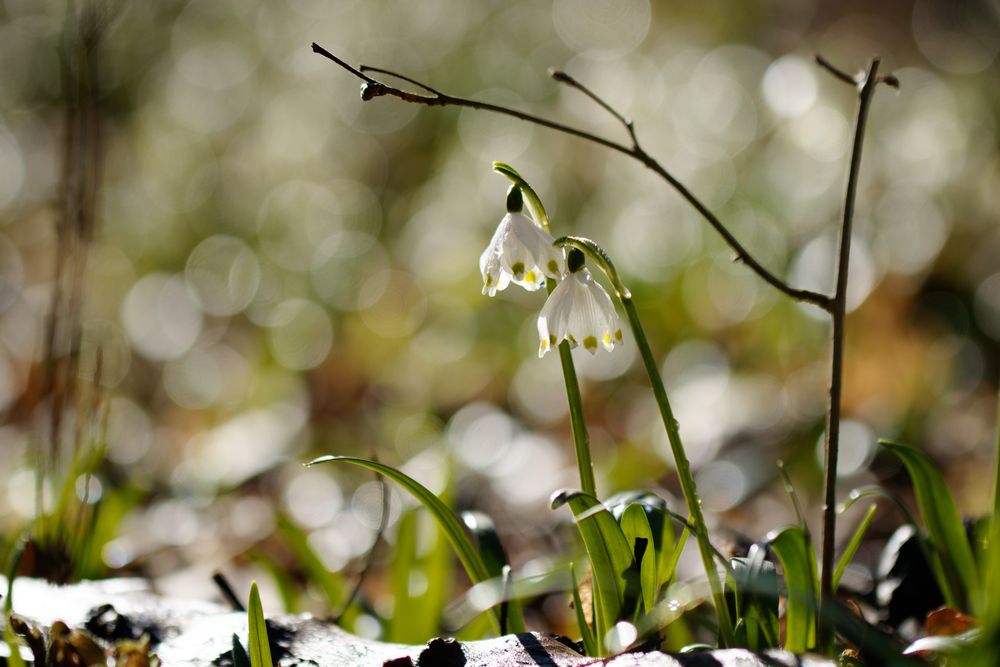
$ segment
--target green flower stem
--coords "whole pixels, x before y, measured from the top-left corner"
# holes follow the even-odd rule
[[[721,581],[713,559],[713,552],[696,487],[690,468],[690,464],[681,440],[678,423],[672,411],[658,368],[631,297],[627,292],[618,295],[628,319],[642,360],[653,390],[667,434],[685,501],[689,511],[703,564],[713,598],[719,625],[720,643],[724,646],[732,646],[734,642],[734,632]]]
[[[578,466],[581,488],[583,492],[596,497],[596,485],[587,429],[583,413],[581,393],[568,341],[562,341],[558,347],[569,407],[570,419],[576,459]],[[552,281],[548,281],[548,290],[550,294],[554,286]]]
[[[583,237],[567,236],[555,240],[556,247],[575,247],[587,254],[599,266],[610,282],[625,311],[660,411],[674,459],[685,501],[689,511],[706,575],[712,593],[719,626],[720,642],[723,646],[733,646],[735,636],[721,581],[713,559],[713,551],[688,459],[680,437],[678,423],[673,414],[658,368],[631,297],[630,291],[626,288],[609,256],[604,249],[592,240]]]

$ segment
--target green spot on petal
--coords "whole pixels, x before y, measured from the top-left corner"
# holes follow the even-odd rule
[[[510,267],[515,277],[520,280],[525,271],[525,267],[523,262],[516,262]]]
[[[493,285],[494,281],[493,275],[488,273],[486,276],[485,285],[488,287]]]
[[[596,337],[592,336],[587,336],[584,340],[583,344],[586,349],[592,351],[596,351],[598,345]]]
[[[558,274],[558,263],[554,260],[549,260],[547,267],[551,274]]]
[[[555,335],[551,334],[549,336],[549,342],[551,345],[555,345],[557,341],[557,339]]]
[[[620,343],[621,343],[623,339],[622,337],[622,333],[621,329],[617,329],[614,334],[615,340]]]

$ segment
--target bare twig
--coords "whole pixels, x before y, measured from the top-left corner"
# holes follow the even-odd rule
[[[437,96],[441,95],[440,91],[429,86],[410,77],[391,70],[366,65],[362,65],[358,68],[363,72],[372,72],[379,73],[391,76],[407,82],[419,87],[432,94]]]
[[[837,67],[819,53],[814,53],[813,58],[818,65],[836,78],[853,86],[861,86],[866,80],[863,73],[852,75]]]
[[[548,74],[556,81],[565,84],[580,91],[604,109],[623,125],[632,140],[633,148],[638,148],[639,143],[635,133],[633,120],[626,118],[612,107],[608,103],[570,75],[562,70],[550,69]]]
[[[733,235],[715,214],[685,186],[664,167],[637,144],[629,145],[617,142],[581,129],[508,107],[445,94],[410,78],[390,73],[432,93],[427,95],[405,91],[375,79],[355,68],[317,44],[312,43],[313,51],[330,59],[365,82],[362,88],[362,99],[367,101],[377,97],[388,96],[395,97],[405,102],[430,106],[447,106],[462,107],[498,113],[595,143],[636,160],[661,177],[691,205],[715,230],[735,252],[737,260],[743,262],[763,280],[779,291],[796,300],[816,305],[825,310],[830,311],[832,301],[831,297],[814,291],[794,288],[761,265]],[[610,109],[607,104],[588,91],[589,95],[605,108]],[[366,66],[365,71],[386,71]]]
[[[835,295],[829,311],[832,319],[831,377],[824,452],[824,469],[825,473],[821,559],[821,611],[830,607],[834,596],[832,583],[836,524],[836,488],[839,446],[839,438],[847,291],[852,227],[865,128],[872,95],[879,82],[878,71],[880,60],[876,56],[871,62],[866,76],[858,86],[859,102],[840,234]],[[820,646],[824,646],[832,636],[832,628],[829,621],[820,616]],[[823,66],[839,78],[839,70],[828,64]],[[817,62],[824,62],[817,56]]]

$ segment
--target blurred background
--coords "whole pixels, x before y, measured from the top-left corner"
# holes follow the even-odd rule
[[[641,165],[592,144],[517,121],[472,110],[423,108],[384,98],[362,103],[355,78],[309,49],[313,40],[350,62],[391,68],[450,93],[528,110],[624,142],[628,138],[608,113],[545,75],[548,67],[563,68],[633,119],[642,145],[704,200],[763,264],[795,286],[830,292],[857,95],[811,63],[814,50],[852,73],[878,54],[901,88],[878,90],[867,133],[853,240],[840,490],[878,482],[905,492],[905,475],[876,449],[877,437],[897,438],[921,446],[946,469],[964,514],[982,513],[990,507],[1000,334],[1000,2],[760,2],[753,3],[556,0],[544,2],[372,1],[52,2],[2,0],[0,12],[0,528],[6,550],[37,509],[38,471],[45,468],[95,510],[87,576],[144,573],[171,595],[212,596],[210,573],[221,568],[239,585],[262,578],[266,608],[326,611],[362,568],[381,521],[381,490],[372,475],[359,469],[300,465],[321,454],[378,455],[466,508],[493,515],[519,572],[543,572],[577,548],[547,498],[557,488],[578,485],[557,355],[537,359],[535,320],[544,298],[512,287],[492,299],[482,296],[477,261],[503,214],[507,181],[490,170],[492,160],[508,161],[536,188],[551,214],[554,233],[588,235],[606,247],[631,288],[662,368],[707,510],[719,525],[755,539],[795,518],[774,464],[784,459],[813,523],[818,519],[821,447],[829,362],[829,323],[818,309],[790,302],[752,274],[683,200]],[[614,353],[576,351],[601,495],[632,488],[676,491],[671,456],[629,333]],[[379,566],[393,559],[398,524],[414,504],[392,489],[387,526],[354,631],[380,637],[395,602]],[[89,439],[107,447],[87,476],[65,462]],[[538,627],[559,627],[565,596],[532,611]],[[67,200],[93,212],[88,225],[67,224]],[[878,513],[885,531],[900,521],[888,506]],[[435,581],[410,579],[410,594],[423,595]],[[318,585],[316,564],[340,574]]]

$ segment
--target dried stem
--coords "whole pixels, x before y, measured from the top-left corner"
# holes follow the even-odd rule
[[[832,628],[828,618],[824,618],[824,610],[830,608],[834,595],[832,580],[833,575],[836,520],[836,487],[839,447],[839,437],[848,276],[853,218],[865,128],[872,95],[879,82],[877,75],[880,60],[876,57],[871,62],[867,75],[858,86],[859,103],[840,234],[835,294],[829,311],[832,319],[832,341],[830,385],[824,451],[824,495],[821,558],[821,609],[819,647],[826,646],[832,637]],[[843,73],[817,56],[817,62],[842,80]]]
[[[355,68],[317,44],[312,43],[313,51],[326,57],[365,82],[362,88],[362,99],[366,101],[383,96],[395,97],[405,102],[430,106],[444,106],[462,107],[498,113],[595,143],[636,160],[658,175],[682,196],[715,230],[736,254],[736,259],[744,263],[762,279],[776,289],[796,300],[816,305],[825,310],[830,310],[832,300],[829,296],[812,291],[794,288],[760,264],[704,203],[638,144],[630,122],[621,117],[611,106],[566,75],[555,77],[560,81],[577,88],[621,120],[629,131],[633,144],[629,145],[617,142],[581,129],[508,107],[445,94],[413,79],[388,70],[370,67]],[[377,72],[399,78],[428,91],[429,95],[405,91],[372,78],[364,72]]]

